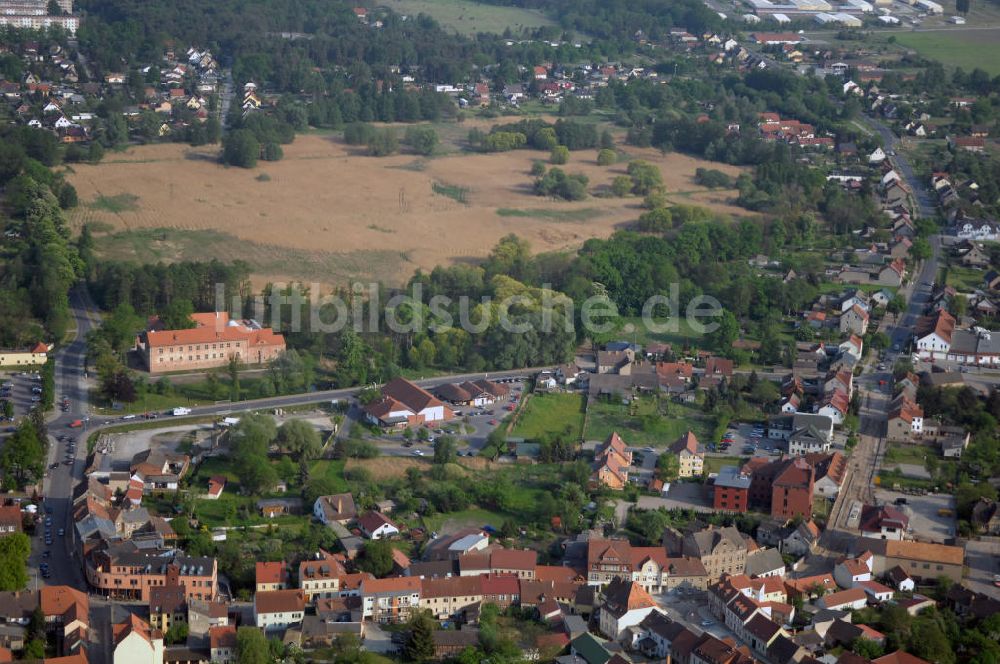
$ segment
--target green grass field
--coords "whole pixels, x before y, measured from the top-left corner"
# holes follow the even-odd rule
[[[710,456],[705,456],[704,467],[706,473],[718,473],[723,466],[733,466],[740,467],[746,462],[746,458],[731,456],[722,457]]]
[[[947,285],[952,286],[961,291],[969,292],[983,287],[984,271],[971,268],[965,268],[957,266],[951,266],[947,268]]]
[[[212,403],[212,400],[205,399],[191,398],[182,394],[164,395],[153,393],[139,396],[135,402],[121,404],[122,408],[118,410],[113,410],[110,403],[94,389],[89,397],[95,413],[110,415],[142,414],[147,412],[160,414],[175,407],[182,406],[192,407]]]
[[[511,516],[506,514],[478,508],[471,508],[460,512],[440,513],[423,517],[424,524],[430,531],[441,531],[443,526],[447,523],[452,531],[464,527],[480,527],[487,524],[497,528],[501,526],[504,520]]]
[[[388,0],[386,6],[399,13],[414,15],[421,13],[431,16],[446,28],[462,34],[471,35],[481,32],[502,33],[509,28],[515,33],[522,30],[554,25],[556,24],[539,11],[514,7],[507,7],[482,4],[468,0]]]
[[[887,464],[894,463],[902,463],[923,466],[927,455],[931,455],[938,456],[937,451],[931,448],[919,445],[890,444],[885,455],[885,461]]]
[[[338,492],[346,492],[348,489],[346,481],[344,478],[344,461],[340,460],[318,460],[313,462],[310,468],[310,478],[315,478],[324,477],[330,480],[333,484]]]
[[[655,397],[643,396],[626,405],[618,401],[610,402],[601,399],[591,404],[585,439],[604,441],[613,432],[617,432],[629,445],[640,446],[665,447],[690,430],[694,432],[700,441],[706,442],[710,440],[713,426],[709,420],[705,419],[699,409],[690,406],[672,403],[665,406],[665,412],[660,410]]]
[[[582,435],[584,416],[585,398],[582,394],[564,393],[554,393],[550,394],[535,394],[529,399],[521,416],[511,435],[518,438],[535,439],[548,435],[565,433],[570,440],[578,440]]]
[[[660,317],[653,319],[650,326],[645,325],[641,317],[622,317],[623,327],[619,338],[642,345],[652,342],[668,343],[680,347],[688,345],[707,347],[711,335],[694,331],[690,326],[682,311],[676,320],[670,320]],[[710,324],[712,319],[704,318],[702,324]]]
[[[953,29],[929,32],[903,32],[893,33],[899,45],[916,50],[922,56],[939,61],[949,66],[962,67],[967,73],[977,67],[993,75],[1000,75],[1000,58],[995,56],[1000,44],[1000,28],[972,30]]]

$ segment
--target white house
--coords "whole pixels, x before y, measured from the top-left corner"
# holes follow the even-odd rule
[[[397,535],[401,532],[398,527],[385,515],[379,512],[371,511],[364,515],[358,520],[358,524],[365,536],[373,540],[381,539]]]
[[[901,566],[897,565],[888,571],[886,576],[887,580],[893,584],[900,592],[912,592],[915,588],[915,581]]]
[[[302,589],[288,589],[284,590],[264,591],[255,593],[254,600],[254,615],[255,625],[260,629],[278,631],[283,630],[302,621],[305,609],[305,597]]]
[[[861,513],[859,529],[862,537],[874,539],[903,541],[908,529],[909,517],[894,506],[887,505],[883,506],[864,506]]]
[[[113,664],[162,664],[164,656],[164,648],[163,639],[158,632],[154,633],[147,622],[134,614],[130,614],[129,618],[124,622],[111,625],[114,645],[113,656]]]
[[[945,359],[951,347],[952,336],[956,326],[956,319],[944,310],[939,310],[933,314],[919,318],[915,327],[915,342],[917,353],[921,359]]]
[[[818,599],[816,603],[819,607],[832,610],[859,610],[866,606],[868,597],[867,593],[861,588],[853,588],[826,595]]]
[[[631,580],[626,581],[618,577],[614,577],[604,593],[604,599],[600,612],[600,629],[608,637],[615,640],[628,628],[639,624],[657,608],[655,602],[639,583]]]
[[[843,342],[838,346],[841,353],[847,354],[859,360],[861,359],[863,352],[863,340],[859,335],[852,334],[849,339]]]
[[[872,600],[878,603],[882,603],[892,600],[894,596],[894,591],[890,588],[873,580],[860,582],[858,586],[865,591]]]
[[[872,580],[873,563],[874,557],[872,553],[867,551],[859,557],[843,560],[835,565],[833,575],[835,580],[840,587],[846,589],[857,587],[862,582],[868,581]]]
[[[882,163],[887,157],[887,156],[880,146],[878,147],[869,155],[868,160],[869,164],[877,165]]]

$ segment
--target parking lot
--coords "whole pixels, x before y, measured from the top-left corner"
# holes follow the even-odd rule
[[[9,402],[13,408],[13,417],[5,419],[4,431],[8,430],[14,422],[27,414],[41,399],[41,378],[39,374],[32,372],[5,372],[0,379],[0,400]]]
[[[909,517],[909,535],[917,540],[944,543],[947,539],[955,537],[955,501],[952,495],[944,494],[913,495],[879,489],[875,494],[878,501],[883,504],[894,504]],[[897,504],[898,500],[906,503]]]

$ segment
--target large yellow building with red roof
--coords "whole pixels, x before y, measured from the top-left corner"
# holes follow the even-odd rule
[[[180,371],[204,370],[228,365],[231,357],[235,357],[244,364],[253,365],[263,364],[279,355],[286,349],[284,336],[268,328],[264,328],[254,321],[233,321],[226,312],[211,312],[191,315],[196,326],[190,329],[168,330],[150,329],[140,337],[138,345],[151,374]]]

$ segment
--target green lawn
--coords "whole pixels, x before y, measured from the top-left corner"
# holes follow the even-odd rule
[[[982,69],[993,75],[1000,75],[1000,58],[994,57],[1000,45],[1000,28],[993,29],[971,30],[953,29],[929,32],[894,32],[897,44],[918,51],[922,56],[939,61],[946,65],[961,67],[968,72],[976,68]]]
[[[623,317],[623,327],[621,331],[621,338],[644,346],[652,342],[668,343],[677,347],[675,351],[687,345],[706,347],[710,344],[710,335],[692,330],[686,318],[682,315],[673,320],[659,318],[652,320],[652,325],[648,326],[644,323],[641,317]],[[706,318],[701,320],[705,324],[710,324],[713,319]]]
[[[704,464],[705,473],[718,473],[723,466],[732,466],[741,467],[748,459],[732,456],[723,457],[713,456],[706,456]]]
[[[613,432],[617,432],[629,445],[640,446],[665,447],[690,430],[703,442],[710,442],[713,425],[697,407],[675,403],[649,395],[643,395],[626,405],[619,401],[597,400],[590,405],[585,439],[603,441]]]
[[[931,448],[919,445],[890,444],[887,449],[885,456],[885,461],[887,464],[896,463],[910,464],[924,466],[926,455],[932,455],[937,456],[937,451]]]
[[[849,289],[857,289],[867,293],[873,293],[884,290],[895,293],[897,288],[876,284],[846,284],[838,282],[827,281],[819,284],[818,287],[819,292],[824,294],[833,293],[839,293]]]
[[[90,394],[90,403],[95,414],[109,415],[142,414],[148,412],[160,414],[179,406],[185,406],[190,407],[208,404],[213,402],[205,399],[193,399],[180,394],[168,395],[163,395],[152,393],[141,395],[133,403],[121,403],[122,408],[117,410],[111,408],[111,404],[99,394],[98,390],[92,390]]]
[[[313,462],[310,468],[310,478],[315,478],[324,477],[330,480],[336,488],[336,492],[346,492],[348,489],[346,481],[344,478],[344,461],[340,460],[324,460],[318,460]]]
[[[972,268],[965,268],[957,266],[951,266],[947,268],[947,285],[952,286],[960,291],[970,292],[983,287],[984,271]]]
[[[194,513],[199,522],[210,528],[225,526],[237,526],[266,524],[283,525],[301,525],[309,516],[284,516],[268,519],[262,516],[256,508],[257,499],[249,496],[242,496],[230,491],[228,486],[226,490],[217,500],[196,499]]]
[[[503,33],[508,27],[516,33],[522,30],[554,25],[552,21],[539,11],[515,7],[507,7],[481,3],[465,0],[391,0],[386,4],[395,12],[413,15],[424,13],[434,18],[444,27],[466,35],[474,35],[479,32]]]
[[[571,440],[577,440],[582,437],[585,403],[585,396],[574,393],[536,393],[529,398],[511,435],[514,437],[534,440],[547,435],[564,434]]]

